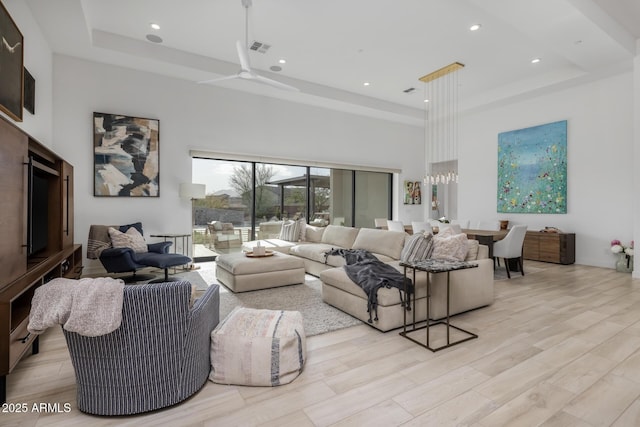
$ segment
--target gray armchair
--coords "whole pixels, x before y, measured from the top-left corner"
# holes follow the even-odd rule
[[[99,415],[127,415],[145,412],[173,405],[184,400],[198,391],[207,381],[210,370],[210,334],[219,322],[219,285],[213,285],[190,307],[192,286],[188,281],[125,286],[121,326],[110,334],[94,337],[88,337],[64,330],[76,377],[78,409],[87,413]]]

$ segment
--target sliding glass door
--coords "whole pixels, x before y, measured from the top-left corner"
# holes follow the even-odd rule
[[[391,175],[387,173],[360,171],[355,171],[355,184],[354,188],[355,200],[355,219],[354,226],[359,227],[373,228],[375,225],[375,218],[391,218],[391,194],[392,182]]]
[[[258,239],[278,238],[283,221],[294,220],[307,217],[307,184],[306,167],[259,163],[255,163],[256,176],[255,185],[255,211],[254,222]]]
[[[196,246],[195,258],[206,257],[209,251],[214,254],[241,251],[242,243],[250,240],[279,238],[283,221],[302,219],[315,226],[339,225],[374,228],[374,218],[389,216],[391,208],[391,173],[269,163],[193,158],[193,183],[206,183],[206,199],[194,200],[194,242]]]

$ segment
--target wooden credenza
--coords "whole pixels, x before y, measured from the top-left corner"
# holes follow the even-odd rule
[[[524,242],[523,249],[523,255],[524,259],[547,262],[562,264],[573,264],[575,261],[575,233],[558,233],[535,231],[527,231]]]
[[[73,185],[73,167],[62,158],[5,119],[0,116],[0,230],[0,261],[2,269],[0,276],[0,400],[4,403],[6,399],[6,377],[27,353],[38,353],[38,338],[27,331],[31,302],[36,288],[57,277],[79,278],[82,270],[82,245],[74,244]]]

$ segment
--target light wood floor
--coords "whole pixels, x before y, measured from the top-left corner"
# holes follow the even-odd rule
[[[8,378],[8,403],[47,402],[72,405],[69,413],[0,414],[0,425],[21,425],[250,426],[416,426],[420,425],[523,426],[640,426],[640,281],[610,269],[580,266],[560,266],[530,262],[525,266],[545,267],[543,271],[496,282],[496,301],[492,306],[455,317],[454,323],[479,333],[479,338],[437,353],[432,353],[399,336],[397,331],[383,333],[364,325],[309,338],[307,363],[304,372],[291,384],[274,388],[223,386],[209,382],[194,397],[174,407],[142,416],[113,418],[92,417],[76,410],[74,375],[60,328],[52,328],[42,336],[40,355],[26,357]]]

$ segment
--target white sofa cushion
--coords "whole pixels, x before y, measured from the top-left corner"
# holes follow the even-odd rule
[[[326,264],[330,266],[336,267],[345,265],[345,261],[343,257],[338,255],[333,255],[326,257],[325,255],[329,250],[338,248],[336,246],[323,243],[316,243],[312,244],[302,244],[294,246],[290,248],[289,254],[304,258],[324,264],[326,259]]]
[[[288,241],[274,238],[275,239],[267,239],[245,242],[241,245],[243,250],[249,252],[253,251],[253,249],[258,243],[267,249],[272,250],[283,253],[288,254],[290,248],[298,244],[298,243]]]
[[[321,243],[331,245],[347,249],[351,249],[359,231],[358,228],[340,226],[332,225],[328,225],[322,235]]]
[[[465,261],[469,261],[478,259],[478,255],[480,247],[479,242],[480,241],[469,239],[467,240],[468,250],[465,260]]]
[[[318,243],[322,241],[322,237],[326,227],[315,226],[307,224],[304,230],[304,236],[303,240],[307,242],[314,242]]]
[[[362,228],[358,233],[352,246],[353,249],[362,249],[370,252],[387,256],[396,260],[400,258],[405,239],[406,233],[393,231],[366,228]]]

